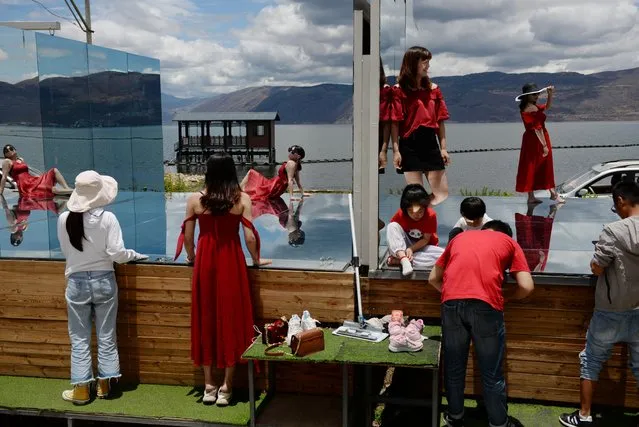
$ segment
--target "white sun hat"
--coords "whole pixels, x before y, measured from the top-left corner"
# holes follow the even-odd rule
[[[547,89],[551,87],[549,86],[545,87],[541,89],[537,89],[537,86],[534,84],[528,84],[524,86],[524,93],[521,94],[516,97],[515,96],[515,101],[520,102],[522,97],[529,95],[539,94],[547,91]]]
[[[79,173],[75,180],[75,187],[67,203],[68,210],[72,212],[85,212],[92,209],[105,206],[113,202],[117,195],[118,191],[118,184],[116,180],[109,176],[98,174],[96,171],[90,170]]]

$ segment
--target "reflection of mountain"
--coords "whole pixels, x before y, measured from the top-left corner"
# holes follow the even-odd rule
[[[519,122],[519,111],[514,99],[524,83],[535,82],[541,87],[552,83],[557,87],[556,100],[552,115],[552,121],[610,120],[639,120],[639,68],[584,75],[577,73],[538,73],[512,74],[493,72],[447,77],[437,77],[432,80],[441,86],[454,122]],[[323,84],[309,87],[252,87],[191,104],[192,111],[279,111],[282,123],[344,123],[352,121],[352,85]]]
[[[135,72],[126,73],[107,71],[79,77],[50,77],[38,82],[37,78],[20,82],[14,85],[0,82],[0,124],[40,125],[40,115],[42,125],[52,127],[87,127],[136,126],[160,124],[162,111],[161,107],[160,78],[159,74],[146,74]]]

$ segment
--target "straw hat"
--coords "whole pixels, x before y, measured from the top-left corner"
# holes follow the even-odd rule
[[[117,181],[113,178],[105,175],[101,175],[94,171],[91,170],[80,173],[76,178],[75,183],[75,187],[67,203],[68,210],[72,212],[85,212],[91,209],[105,206],[111,203],[117,195],[118,189]]]
[[[541,89],[538,89],[537,85],[533,83],[529,83],[531,84],[525,84],[522,88],[522,93],[515,98],[515,101],[519,102],[524,97],[528,95],[541,94],[539,93],[545,92],[548,88],[549,87],[545,87]]]

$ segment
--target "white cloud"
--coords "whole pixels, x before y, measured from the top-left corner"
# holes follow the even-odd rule
[[[585,73],[637,67],[639,63],[638,49],[635,41],[639,35],[637,20],[637,4],[631,0],[621,0],[614,2],[602,2],[595,0],[488,0],[477,2],[466,0],[407,0],[407,15],[406,39],[404,39],[404,4],[391,0],[382,0],[382,52],[387,73],[400,66],[404,46],[422,45],[430,49],[434,56],[431,65],[431,75],[457,75],[485,71],[524,72],[544,72],[573,71]]]
[[[238,19],[243,6],[236,6],[219,14],[203,0],[112,0],[108,2],[95,2],[92,11],[95,44],[161,59],[163,91],[180,96],[201,96],[256,85],[305,85],[326,82],[350,83],[352,79],[352,0],[233,0],[259,10]],[[404,48],[415,44],[427,46],[435,54],[430,68],[433,76],[456,75],[487,71],[521,72],[540,71],[575,71],[584,73],[639,67],[637,4],[632,0],[609,2],[592,0],[406,0],[406,31],[404,27],[404,1],[382,0],[381,50],[387,74],[397,74]],[[86,37],[77,27],[63,22],[62,36],[82,40]],[[245,22],[241,28],[228,26],[227,22]]]
[[[7,58],[9,57],[8,55],[4,50],[0,49],[0,61],[3,60],[9,59]]]

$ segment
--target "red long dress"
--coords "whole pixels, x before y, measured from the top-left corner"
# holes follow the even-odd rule
[[[30,175],[27,164],[21,161],[13,161],[10,175],[16,183],[19,193],[21,197],[33,197],[50,198],[54,195],[52,190],[56,182],[55,177],[55,173],[53,169],[51,169],[40,176],[36,176]]]
[[[277,176],[271,178],[267,178],[257,171],[253,169],[249,170],[247,182],[243,191],[249,195],[252,201],[269,199],[270,198],[276,198],[282,195],[288,188],[288,176],[286,170],[286,166],[287,162],[284,162],[278,170]]]
[[[519,213],[515,213],[516,240],[523,250],[529,267],[531,271],[544,272],[548,259],[553,223],[555,218],[534,215],[530,216]],[[543,261],[542,256],[541,251],[543,254]]]
[[[553,156],[550,138],[548,132],[545,127],[546,114],[544,112],[546,105],[538,105],[538,110],[534,112],[521,112],[521,116],[525,127],[525,131],[522,138],[522,145],[520,153],[518,170],[516,180],[516,192],[529,192],[537,190],[547,190],[555,187],[553,160]],[[543,158],[543,146],[534,130],[542,130],[545,137],[546,143],[549,151],[547,156]]]
[[[185,222],[197,219],[199,224],[199,234],[192,279],[191,334],[191,356],[196,366],[213,366],[221,369],[234,366],[241,361],[241,355],[250,346],[254,333],[253,310],[246,263],[239,234],[240,223],[252,230],[255,235],[259,254],[259,236],[252,224],[241,215],[227,213],[223,215],[199,214],[184,220],[176,252],[176,259],[182,250]]]

